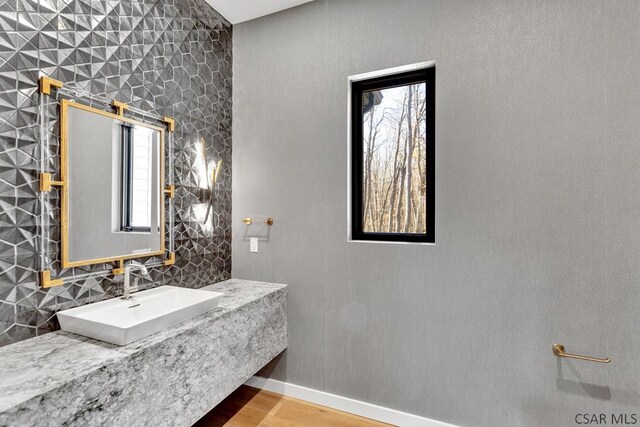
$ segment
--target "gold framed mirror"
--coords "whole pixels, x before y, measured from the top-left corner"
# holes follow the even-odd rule
[[[148,124],[124,116],[125,103],[112,103],[118,114],[112,113],[66,99],[61,99],[59,108],[60,134],[61,204],[61,267],[66,268],[113,262],[142,257],[161,256],[165,255],[165,213],[164,154],[165,128]]]

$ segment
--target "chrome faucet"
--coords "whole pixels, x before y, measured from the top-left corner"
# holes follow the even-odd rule
[[[133,292],[137,292],[139,289],[137,285],[138,279],[137,277],[134,281],[131,285],[131,272],[135,270],[139,270],[142,276],[148,275],[148,271],[146,267],[142,264],[132,260],[129,264],[125,265],[124,270],[124,288],[123,299],[128,300]]]

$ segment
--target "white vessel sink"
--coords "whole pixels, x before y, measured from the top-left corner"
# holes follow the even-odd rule
[[[70,332],[122,346],[178,324],[214,309],[218,304],[219,299],[223,294],[219,292],[192,289],[169,286],[160,287],[132,294],[130,299],[116,298],[63,311],[56,313],[62,330]]]

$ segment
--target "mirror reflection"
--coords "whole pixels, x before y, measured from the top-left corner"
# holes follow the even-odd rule
[[[64,160],[63,169],[67,175],[63,196],[63,230],[62,234],[63,267],[80,266],[117,259],[160,254],[164,252],[162,168],[163,129],[69,101],[63,101],[61,107],[61,142],[65,153],[61,153]]]

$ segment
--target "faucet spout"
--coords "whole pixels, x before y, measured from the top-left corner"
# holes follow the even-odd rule
[[[137,285],[137,279],[134,280],[133,285],[131,282],[131,272],[137,270],[144,276],[148,276],[148,271],[146,267],[142,264],[136,261],[132,261],[124,266],[124,286],[123,299],[128,300],[133,292],[137,292],[139,289]]]

